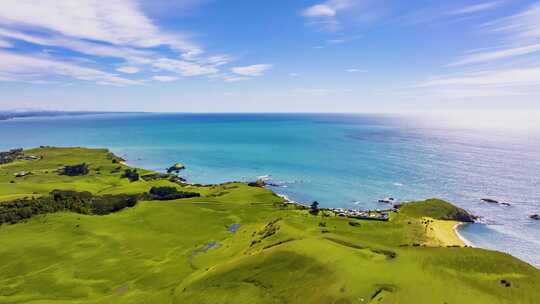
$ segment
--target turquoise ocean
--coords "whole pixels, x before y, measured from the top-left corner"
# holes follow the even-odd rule
[[[234,180],[249,181],[264,176],[274,185],[273,190],[294,200],[304,202],[318,201],[322,206],[367,209],[384,208],[388,206],[377,202],[380,198],[393,197],[400,201],[414,200],[435,197],[446,199],[481,217],[480,223],[464,226],[459,233],[473,245],[510,253],[540,268],[540,222],[529,218],[530,214],[540,213],[540,130],[509,131],[476,129],[433,123],[423,123],[421,119],[401,116],[314,114],[101,114],[49,118],[39,117],[0,121],[0,151],[18,147],[28,148],[42,145],[106,147],[126,159],[130,165],[161,171],[175,162],[185,163],[187,168],[182,175],[191,182],[214,183]],[[489,198],[510,203],[510,207],[482,202],[480,198]]]

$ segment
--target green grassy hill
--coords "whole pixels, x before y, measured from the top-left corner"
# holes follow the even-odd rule
[[[199,192],[201,197],[168,201],[141,201],[134,207],[103,216],[63,212],[35,216],[23,222],[0,225],[0,303],[341,303],[537,303],[540,299],[540,271],[510,255],[476,248],[434,246],[426,219],[451,220],[460,209],[442,201],[432,200],[405,205],[386,222],[346,219],[324,212],[314,215],[288,204],[269,190],[240,183],[206,186],[180,185],[164,179],[132,182],[120,176],[127,166],[121,164],[106,150],[74,148],[43,148],[25,151],[29,155],[41,156],[42,160],[23,160],[0,166],[0,202],[31,196],[44,196],[54,189],[88,191],[96,195],[113,194],[135,194],[146,192],[153,186],[172,186],[184,191]],[[87,175],[71,177],[57,174],[59,168],[85,162],[90,170]],[[19,171],[31,171],[30,175],[14,178]],[[140,176],[153,173],[139,169]]]

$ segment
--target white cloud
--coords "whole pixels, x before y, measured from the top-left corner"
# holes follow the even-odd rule
[[[47,58],[41,58],[36,56],[26,55],[21,55],[8,52],[0,52],[0,76],[16,81],[38,81],[39,77],[64,76],[86,81],[93,81],[100,84],[115,85],[119,86],[140,84],[140,81],[123,78],[113,74],[96,69],[85,67],[71,63],[58,61]]]
[[[82,0],[74,2],[70,0],[42,0],[38,6],[33,0],[1,0],[0,5],[0,38],[6,38],[51,48],[53,52],[46,52],[53,57],[60,53],[56,48],[72,50],[78,54],[69,54],[73,61],[77,60],[101,64],[88,56],[122,59],[125,63],[115,71],[130,75],[140,71],[140,66],[148,65],[157,70],[164,70],[184,76],[216,75],[220,66],[230,63],[232,59],[229,55],[204,55],[204,49],[181,34],[177,33],[173,34],[159,29],[141,10],[135,0],[113,0],[109,1],[93,0]],[[174,56],[162,51],[156,47],[168,47]],[[0,46],[8,47],[8,42],[0,39]],[[57,58],[57,63],[64,59]]]
[[[297,73],[290,73],[289,76],[292,77],[297,77],[300,75]]]
[[[184,52],[201,52],[200,48],[191,42],[176,36],[161,32],[139,9],[136,3],[131,0],[102,1],[98,0],[82,0],[74,2],[69,0],[42,0],[38,6],[34,0],[1,0],[0,5],[0,24],[12,26],[17,25],[33,28],[50,30],[69,37],[105,42],[116,45],[124,45],[144,48],[167,45],[174,49]]]
[[[172,76],[159,75],[157,76],[153,76],[152,79],[157,81],[164,82],[170,82],[175,81],[179,79],[178,77]]]
[[[540,44],[534,44],[521,47],[516,47],[510,48],[494,51],[473,53],[448,65],[450,66],[458,66],[462,65],[483,63],[492,61],[530,54],[540,52]]]
[[[254,65],[238,67],[233,67],[231,70],[233,73],[244,76],[250,76],[250,77],[263,75],[262,74],[266,71],[273,67],[272,66],[271,64],[258,64]]]
[[[301,13],[301,15],[309,19],[310,19],[311,24],[315,25],[323,30],[330,31],[336,31],[340,29],[341,25],[337,18],[339,13],[344,10],[349,8],[358,3],[358,1],[350,0],[328,0],[328,1],[311,6],[305,9]]]
[[[8,41],[0,39],[0,48],[9,48],[13,47],[13,44],[12,44]]]
[[[118,71],[122,73],[129,74],[134,74],[139,72],[140,70],[139,68],[130,66],[124,66],[116,69]]]
[[[153,63],[153,67],[159,69],[177,73],[183,76],[194,76],[209,75],[218,73],[218,70],[215,65],[204,65],[194,62],[164,58],[162,58]]]
[[[302,13],[303,16],[308,17],[333,17],[337,15],[337,13],[348,8],[349,8],[355,4],[355,0],[329,0],[329,1],[311,6],[305,9]]]
[[[328,16],[332,17],[336,15],[336,10],[331,7],[331,6],[324,4],[317,4],[319,5],[314,5],[304,10],[303,15],[307,17],[315,17]]]
[[[347,69],[346,72],[353,73],[365,73],[369,71],[363,69],[349,68],[351,69]]]
[[[488,2],[471,5],[462,8],[457,10],[452,11],[447,13],[449,15],[463,15],[475,13],[484,11],[494,9],[498,7],[504,3],[504,1],[490,1],[492,2]]]

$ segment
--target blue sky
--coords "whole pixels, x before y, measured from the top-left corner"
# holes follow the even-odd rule
[[[192,0],[147,1],[125,0],[102,1],[98,0],[1,0],[0,8],[0,109],[33,109],[212,112],[382,112],[466,110],[540,110],[540,1],[498,0],[463,1],[289,0],[258,1]]]

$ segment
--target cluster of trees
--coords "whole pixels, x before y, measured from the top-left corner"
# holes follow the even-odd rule
[[[177,188],[164,186],[165,187],[152,187],[149,192],[150,199],[155,200],[172,200],[186,198],[196,197],[200,197],[200,193],[194,192],[179,191]]]
[[[35,215],[59,212],[64,211],[69,211],[81,214],[93,215],[104,215],[119,211],[125,208],[135,206],[138,200],[170,200],[195,197],[199,197],[201,193],[180,191],[174,187],[152,187],[148,193],[132,195],[125,194],[96,196],[89,192],[81,192],[66,190],[54,190],[48,196],[25,198],[0,203],[0,225],[4,223],[16,223],[29,218]]]
[[[115,195],[94,196],[89,192],[81,192],[62,190],[53,190],[49,196],[18,199],[0,204],[0,225],[4,223],[15,223],[29,218],[35,215],[65,211],[69,211],[82,214],[93,214],[102,215],[107,214],[121,210],[127,207],[133,207],[137,203],[138,195],[124,195],[126,194]]]
[[[82,164],[72,165],[67,165],[63,167],[60,171],[61,176],[62,175],[73,176],[78,176],[87,175],[89,172],[89,168],[87,164],[83,163]]]
[[[139,174],[136,169],[126,169],[122,175],[121,177],[123,178],[127,178],[130,182],[134,182],[139,180],[140,177]]]
[[[93,214],[104,215],[119,211],[125,208],[135,206],[138,200],[138,195],[131,195],[121,194],[119,195],[106,195],[94,197],[93,201],[92,199]]]

